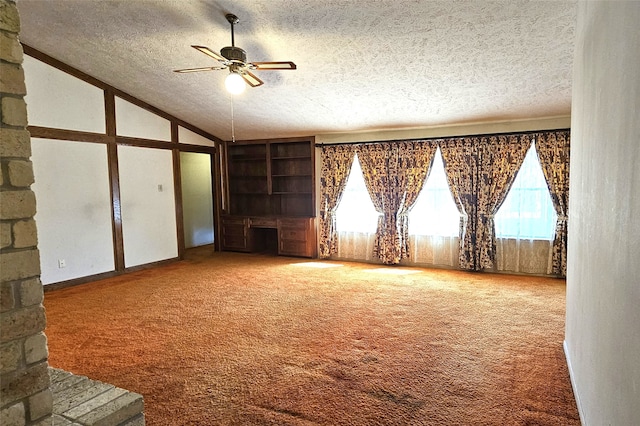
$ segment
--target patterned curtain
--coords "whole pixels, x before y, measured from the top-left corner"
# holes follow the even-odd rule
[[[477,255],[476,269],[493,268],[495,260],[496,248],[494,216],[504,201],[531,144],[530,135],[524,134],[522,135],[502,135],[486,137],[482,137],[478,146],[480,157],[480,168],[477,183],[477,214],[475,255]]]
[[[321,176],[320,181],[321,185],[320,204],[320,218],[319,257],[326,258],[337,252],[337,237],[335,213],[348,179],[354,159],[356,148],[354,145],[337,145],[335,146],[323,146],[321,151],[322,163]]]
[[[570,135],[568,131],[539,133],[535,135],[535,145],[537,153],[557,216],[555,236],[553,244],[552,265],[552,273],[566,277],[567,259],[567,231],[568,225],[567,221],[569,190],[569,166],[570,144]]]
[[[429,174],[437,148],[437,144],[424,141],[413,141],[399,143],[399,153],[398,176],[399,182],[398,186],[403,189],[403,200],[397,213],[400,238],[401,257],[398,261],[408,257],[410,253],[409,240],[409,229],[408,214],[416,201]]]
[[[379,144],[371,144],[361,145],[358,149],[358,156],[363,172],[365,183],[375,208],[381,215],[378,222],[374,246],[374,254],[386,264],[396,264],[409,255],[408,213],[415,202],[425,181],[437,147],[436,144],[420,141],[404,141]]]
[[[459,250],[459,268],[469,270],[478,270],[475,253],[477,213],[476,215],[476,181],[478,169],[478,151],[479,138],[457,138],[438,141],[443,159],[445,172],[451,193],[460,213]]]

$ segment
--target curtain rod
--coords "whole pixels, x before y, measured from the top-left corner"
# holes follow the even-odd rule
[[[485,134],[475,134],[455,136],[428,137],[424,138],[400,139],[388,140],[372,141],[354,142],[316,143],[315,147],[330,146],[365,144],[388,143],[403,141],[427,141],[449,139],[477,137],[506,136],[504,135],[521,135],[539,133],[551,132],[570,131],[570,128],[561,128],[557,129],[553,129],[537,130],[512,132],[491,133]]]

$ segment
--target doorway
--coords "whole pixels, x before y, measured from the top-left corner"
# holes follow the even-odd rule
[[[212,158],[210,153],[180,152],[180,162],[182,193],[182,200],[184,235],[184,248],[190,248],[214,244],[214,222],[212,172]]]

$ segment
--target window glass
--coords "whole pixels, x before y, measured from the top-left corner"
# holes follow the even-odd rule
[[[343,195],[336,211],[336,224],[338,232],[354,232],[375,233],[377,226],[378,216],[367,190],[359,161],[356,154]]]
[[[429,175],[417,200],[409,214],[409,234],[444,236],[458,236],[459,232],[459,227],[460,215],[452,196],[447,182],[440,148],[438,148],[435,154],[433,164]]]
[[[539,239],[552,240],[554,236],[557,216],[551,200],[547,185],[535,150],[536,145],[532,144],[519,171],[507,197],[494,218],[497,238]]]

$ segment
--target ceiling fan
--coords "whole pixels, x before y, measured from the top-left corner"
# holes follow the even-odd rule
[[[228,68],[230,73],[225,81],[226,89],[235,94],[240,93],[245,89],[245,82],[252,87],[256,87],[265,83],[251,72],[253,70],[296,70],[296,64],[290,61],[268,62],[247,62],[245,50],[235,46],[234,33],[234,24],[238,24],[239,20],[233,13],[224,15],[231,26],[231,46],[223,47],[219,54],[204,46],[192,45],[193,48],[213,58],[222,64],[218,66],[204,67],[173,70],[174,72],[184,73],[219,70]]]

